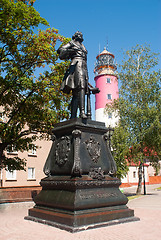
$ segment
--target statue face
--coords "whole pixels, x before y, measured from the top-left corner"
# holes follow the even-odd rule
[[[78,36],[78,41],[83,42],[83,36],[84,35],[80,34]]]
[[[78,39],[82,42],[83,42],[83,36],[80,32],[78,35]]]
[[[75,34],[75,38],[74,38],[76,41],[83,42],[83,34],[80,32],[76,32]]]

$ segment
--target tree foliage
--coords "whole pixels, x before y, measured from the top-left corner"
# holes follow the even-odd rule
[[[25,165],[24,160],[17,158],[7,158],[4,153],[7,147],[13,146],[17,150],[23,151],[31,149],[34,141],[38,138],[43,138],[49,135],[53,124],[63,119],[67,119],[69,115],[68,108],[70,96],[66,96],[59,91],[61,81],[69,62],[59,62],[57,53],[55,48],[57,43],[64,44],[70,40],[58,34],[58,30],[49,28],[47,21],[41,17],[39,13],[33,7],[33,1],[21,0],[0,0],[0,73],[0,97],[1,113],[4,121],[0,120],[0,166],[4,167],[8,166],[8,169],[23,169]],[[47,29],[43,31],[38,29],[39,23]],[[39,134],[32,134],[33,131],[39,132]]]
[[[136,163],[140,163],[140,169],[142,166],[143,162],[147,157],[151,162],[155,161],[160,158],[161,142],[161,72],[158,68],[158,55],[152,52],[149,46],[141,46],[137,45],[130,50],[125,52],[123,61],[120,66],[119,75],[120,84],[121,86],[119,92],[119,99],[114,102],[111,106],[108,106],[108,109],[111,108],[114,110],[118,110],[120,119],[120,123],[122,127],[127,129],[129,134],[129,142],[131,147],[128,155],[128,159]]]
[[[129,144],[128,140],[129,136],[127,130],[120,125],[119,125],[115,127],[114,133],[112,137],[112,149],[113,149],[112,153],[117,166],[117,176],[120,180],[124,175],[125,177],[129,169],[127,164],[127,160],[125,156],[126,156],[129,149]]]

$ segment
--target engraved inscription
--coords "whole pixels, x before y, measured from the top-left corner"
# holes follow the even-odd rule
[[[100,198],[106,198],[113,197],[117,197],[117,194],[115,193],[96,193],[90,194],[86,193],[88,194],[80,194],[80,197],[83,201],[83,199],[87,199]]]

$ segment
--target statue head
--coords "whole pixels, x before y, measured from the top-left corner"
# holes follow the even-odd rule
[[[82,32],[77,31],[72,37],[72,39],[78,41],[83,42],[84,38],[83,40],[83,36]]]

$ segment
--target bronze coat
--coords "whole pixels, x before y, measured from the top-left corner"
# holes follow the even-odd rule
[[[87,61],[87,51],[84,46],[84,45],[73,40],[69,42],[69,43],[58,49],[58,53],[60,54],[60,59],[70,59],[71,57],[71,62],[70,66],[67,70],[64,76],[60,90],[64,92],[65,93],[69,94],[71,90],[79,89],[83,89],[87,90],[88,80]]]

